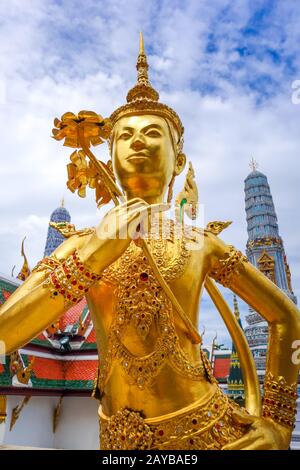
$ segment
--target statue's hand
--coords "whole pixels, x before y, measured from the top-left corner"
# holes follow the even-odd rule
[[[288,450],[291,436],[291,430],[285,426],[279,424],[268,418],[258,417],[246,414],[236,409],[233,413],[233,418],[235,422],[248,428],[244,436],[232,443],[225,445],[222,450]]]
[[[118,259],[128,247],[134,235],[136,235],[138,226],[147,218],[151,211],[156,210],[166,210],[169,206],[165,204],[158,204],[150,205],[140,198],[135,198],[120,205],[110,210],[96,228],[95,233],[89,238],[84,246],[78,251],[80,259],[91,269],[95,272],[100,272],[105,268]]]

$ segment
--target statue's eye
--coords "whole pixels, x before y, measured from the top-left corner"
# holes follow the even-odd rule
[[[159,131],[152,129],[153,130],[149,130],[146,134],[147,136],[152,137],[160,137],[161,135]]]
[[[119,139],[127,140],[130,139],[131,135],[130,132],[121,132],[123,133],[119,135]]]
[[[120,134],[119,138],[123,139],[124,140],[128,140],[131,136],[132,135],[128,132],[124,132]]]

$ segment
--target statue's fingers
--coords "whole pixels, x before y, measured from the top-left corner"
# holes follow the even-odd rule
[[[239,424],[245,425],[246,426],[251,424],[255,422],[257,418],[258,417],[245,413],[247,412],[238,409],[234,409],[232,412],[232,416],[233,420]]]

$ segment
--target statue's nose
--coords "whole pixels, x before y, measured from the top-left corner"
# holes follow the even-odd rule
[[[138,138],[134,139],[131,145],[132,149],[138,151],[143,149],[144,147],[145,149],[145,144],[141,138],[137,137]]]

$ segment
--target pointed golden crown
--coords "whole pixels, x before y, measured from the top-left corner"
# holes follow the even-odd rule
[[[176,112],[173,109],[162,103],[158,102],[159,98],[159,94],[152,86],[148,78],[148,65],[144,47],[143,35],[140,32],[140,48],[136,67],[138,72],[137,84],[127,93],[127,103],[114,111],[110,117],[113,127],[120,118],[125,116],[141,114],[155,114],[161,116],[170,120],[173,124],[178,133],[180,142],[182,139],[184,129],[180,119]]]

